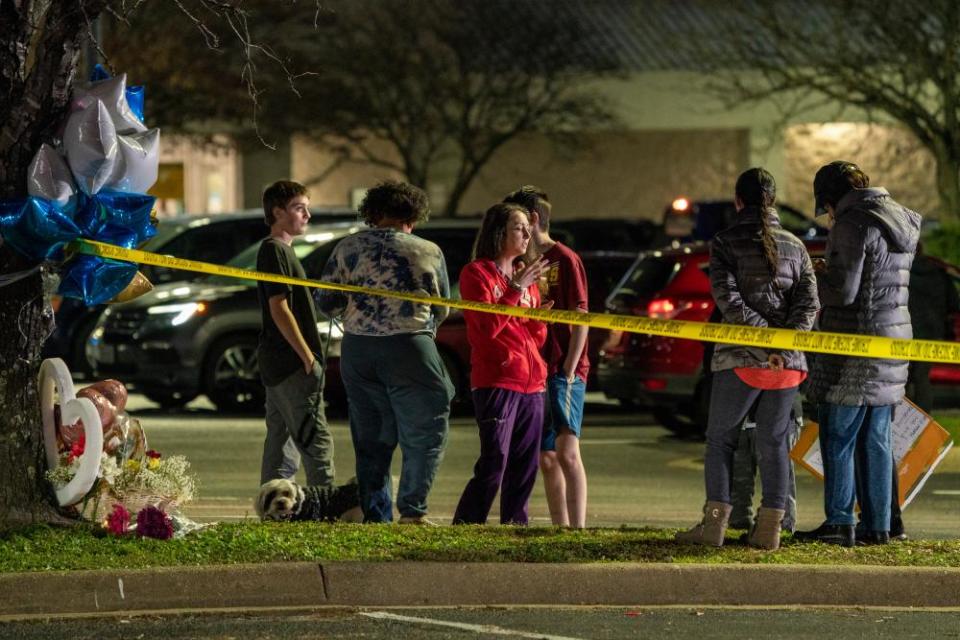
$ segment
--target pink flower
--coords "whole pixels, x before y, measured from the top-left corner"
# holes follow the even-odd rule
[[[173,534],[173,529],[171,519],[159,508],[152,506],[146,506],[137,514],[136,521],[136,532],[138,536],[154,538],[164,540],[172,538]]]
[[[120,536],[126,533],[130,523],[131,516],[127,509],[120,504],[115,504],[112,511],[107,518],[107,529],[111,534]]]

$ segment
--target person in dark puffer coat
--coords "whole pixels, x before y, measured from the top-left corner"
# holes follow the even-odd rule
[[[912,339],[908,302],[910,271],[919,237],[921,216],[895,202],[884,188],[869,188],[869,177],[853,163],[837,161],[820,168],[813,183],[818,214],[825,212],[832,222],[819,288],[823,309],[819,324],[822,331]],[[824,464],[824,507],[827,520],[816,530],[796,534],[795,538],[852,546],[854,542],[856,483],[864,488],[859,498],[866,531],[859,541],[864,544],[887,542],[889,538],[892,465],[890,428],[893,407],[902,399],[908,375],[907,361],[818,354],[809,379],[808,397],[819,404],[820,445]]]

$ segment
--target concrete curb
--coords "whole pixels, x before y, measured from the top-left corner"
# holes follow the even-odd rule
[[[298,563],[250,565],[10,574],[0,574],[0,616],[25,616],[258,607],[518,605],[795,605],[921,607],[960,607],[960,568],[917,568],[870,566],[721,565],[639,564],[631,563],[585,564],[452,563],[407,562],[375,563],[360,562]]]

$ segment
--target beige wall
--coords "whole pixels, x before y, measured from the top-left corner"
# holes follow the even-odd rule
[[[617,131],[584,131],[580,135],[586,146],[577,152],[558,149],[542,136],[529,135],[506,144],[493,158],[464,196],[460,212],[479,212],[521,184],[533,183],[543,187],[557,204],[557,216],[628,217],[658,219],[667,203],[680,194],[695,198],[729,197],[737,174],[747,167],[763,165],[778,179],[780,199],[812,215],[811,176],[820,164],[839,157],[860,163],[878,185],[887,186],[897,199],[922,211],[932,211],[936,204],[931,159],[906,132],[889,126],[857,124],[867,120],[861,112],[830,105],[787,118],[776,103],[726,106],[701,91],[703,78],[691,73],[657,72],[586,84],[607,97],[622,123]],[[313,202],[323,205],[350,204],[351,193],[387,177],[401,177],[388,169],[359,164],[342,164],[319,180],[335,159],[301,135],[291,142],[290,171],[292,178],[309,184]],[[436,178],[430,193],[434,210],[442,210],[450,185]],[[378,151],[388,158],[391,150],[384,144]],[[434,172],[434,178],[443,177],[446,167]]]
[[[498,152],[469,189],[460,207],[464,212],[481,211],[524,183],[537,184],[549,194],[557,217],[610,217],[659,220],[666,206],[679,195],[697,198],[728,197],[738,170],[749,158],[748,131],[740,129],[724,130],[697,130],[625,131],[586,133],[582,136],[588,146],[574,153],[558,149],[542,136],[525,136],[509,143]]]
[[[808,195],[803,203],[805,211],[813,208],[812,182],[817,168],[831,161],[841,159],[855,162],[871,177],[871,185],[886,187],[898,202],[925,215],[936,210],[939,205],[936,190],[934,161],[932,155],[918,143],[914,137],[900,127],[844,122],[837,123],[796,125],[787,128],[784,133],[785,170],[787,187],[791,193],[804,193]]]
[[[388,169],[367,164],[353,163],[338,163],[335,155],[306,136],[298,135],[292,137],[290,161],[291,165],[290,170],[291,179],[303,183],[308,187],[312,204],[320,206],[327,205],[349,205],[352,191],[356,189],[366,189],[382,179],[401,179],[402,175]],[[391,158],[391,150],[387,144],[372,145],[384,157]]]
[[[659,219],[666,205],[680,194],[696,198],[727,197],[739,169],[749,159],[748,132],[744,130],[629,131],[583,133],[584,146],[575,150],[561,149],[541,135],[527,135],[511,142],[498,151],[474,182],[458,207],[461,213],[480,212],[522,184],[534,183],[546,190],[556,204],[556,217],[616,217]],[[292,178],[309,184],[312,203],[323,205],[348,204],[351,190],[367,187],[381,179],[400,176],[394,172],[367,165],[343,164],[321,181],[310,184],[310,179],[331,166],[334,157],[304,137],[296,137],[292,146]],[[440,182],[430,194],[434,211],[442,210],[447,193]]]
[[[242,207],[241,198],[241,174],[240,157],[234,146],[225,138],[218,140],[216,144],[204,145],[195,143],[186,138],[175,136],[165,136],[161,135],[161,164],[183,164],[183,188],[182,207],[184,213],[217,213],[234,211]],[[159,213],[174,214],[179,212],[170,210]]]

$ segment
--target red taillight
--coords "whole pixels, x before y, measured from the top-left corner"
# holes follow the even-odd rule
[[[676,307],[672,300],[668,299],[655,299],[648,304],[647,311],[647,315],[652,318],[661,318],[670,319],[676,315]]]
[[[665,389],[667,386],[667,381],[663,379],[658,379],[653,378],[641,380],[641,385],[646,389],[652,391],[659,391]]]

